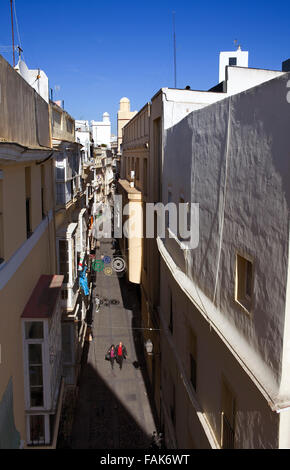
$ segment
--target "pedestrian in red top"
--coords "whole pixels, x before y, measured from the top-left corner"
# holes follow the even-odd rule
[[[116,360],[120,367],[120,371],[122,369],[123,361],[123,359],[126,359],[127,353],[126,347],[124,346],[122,342],[121,341],[117,347],[116,345],[115,352],[115,356]]]

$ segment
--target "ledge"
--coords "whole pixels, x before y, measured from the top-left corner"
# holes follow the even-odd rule
[[[132,200],[141,201],[143,200],[142,196],[142,192],[134,187],[132,188],[128,180],[121,180],[121,178],[118,182],[118,183],[125,192],[127,193],[128,199]]]

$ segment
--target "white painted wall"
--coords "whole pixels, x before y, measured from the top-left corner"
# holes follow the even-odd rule
[[[76,141],[80,143],[83,147],[82,151],[84,152],[85,157],[84,161],[89,161],[91,157],[90,150],[90,146],[91,142],[90,133],[89,121],[80,120],[76,120],[75,123],[75,133]]]
[[[95,146],[103,144],[106,144],[108,148],[111,148],[111,125],[110,118],[108,113],[104,113],[103,116],[103,121],[98,122],[96,121],[91,121],[91,126],[94,143]]]
[[[229,60],[230,62],[230,58],[236,58],[236,66],[243,67],[248,67],[248,58],[249,54],[247,51],[243,51],[239,48],[238,50],[234,51],[225,51],[220,53],[219,66],[219,83],[225,80],[226,74],[226,67],[230,65]]]
[[[289,159],[290,137],[290,106],[286,99],[289,74],[282,74],[271,81],[269,73],[269,81],[249,90],[190,113],[171,128],[169,123],[179,120],[172,117],[172,104],[164,100],[164,138],[163,201],[167,202],[168,185],[172,186],[172,201],[178,203],[181,192],[186,200],[200,204],[200,243],[197,249],[183,252],[174,241],[165,241],[163,258],[171,266],[175,279],[184,295],[204,313],[200,315],[210,321],[213,341],[218,337],[222,344],[220,360],[224,365],[224,373],[231,379],[241,405],[237,432],[242,446],[274,447],[278,444],[277,414],[265,405],[269,401],[272,409],[290,405],[290,393],[289,380],[281,384],[281,378],[289,369],[289,346],[285,351],[285,344],[289,344],[289,320],[286,314],[287,303],[287,278],[289,270],[289,238],[290,176]],[[235,284],[235,261],[237,252],[251,256],[254,261],[254,307],[250,316],[245,313],[234,300]],[[210,396],[212,386],[215,393],[217,386],[209,382],[207,386],[202,385],[204,406],[214,413],[218,403],[212,403]],[[207,342],[207,352],[215,363],[216,350],[209,336]],[[206,370],[203,380],[209,380],[211,374],[205,363],[205,356],[201,355],[201,370]],[[290,425],[285,413],[282,418],[284,428]],[[223,356],[230,354],[232,358],[228,366]],[[212,302],[216,286],[216,302]],[[166,313],[169,308],[161,306]],[[186,113],[186,103],[182,106]]]
[[[271,70],[255,69],[239,67],[227,67],[226,80],[226,85],[225,90],[229,96],[261,84],[284,74],[284,72],[274,71]]]
[[[31,87],[35,89],[40,96],[49,104],[49,84],[47,75],[43,71],[38,69],[34,70],[33,69],[29,70],[25,62],[20,59],[15,69],[27,82]]]
[[[193,111],[203,108],[227,97],[236,94],[282,75],[285,73],[276,71],[238,67],[227,67],[227,71],[226,80],[224,88],[224,93],[206,91],[184,90],[163,88],[164,118],[164,131],[176,124]]]

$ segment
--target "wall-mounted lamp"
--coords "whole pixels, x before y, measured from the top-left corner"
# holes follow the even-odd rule
[[[153,355],[153,344],[151,340],[149,339],[148,339],[145,344],[146,351],[148,355]]]

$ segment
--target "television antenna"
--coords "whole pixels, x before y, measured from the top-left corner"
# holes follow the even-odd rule
[[[14,35],[14,26],[13,9],[13,0],[10,0],[11,16],[12,33],[12,40],[13,56],[13,67],[15,67],[15,52]]]
[[[234,41],[234,44],[237,48],[237,50],[241,50],[241,46],[242,45],[238,44],[238,40],[236,38]]]
[[[172,12],[173,20],[173,31],[174,49],[174,88],[177,88],[176,71],[176,40],[175,23],[175,11]]]

